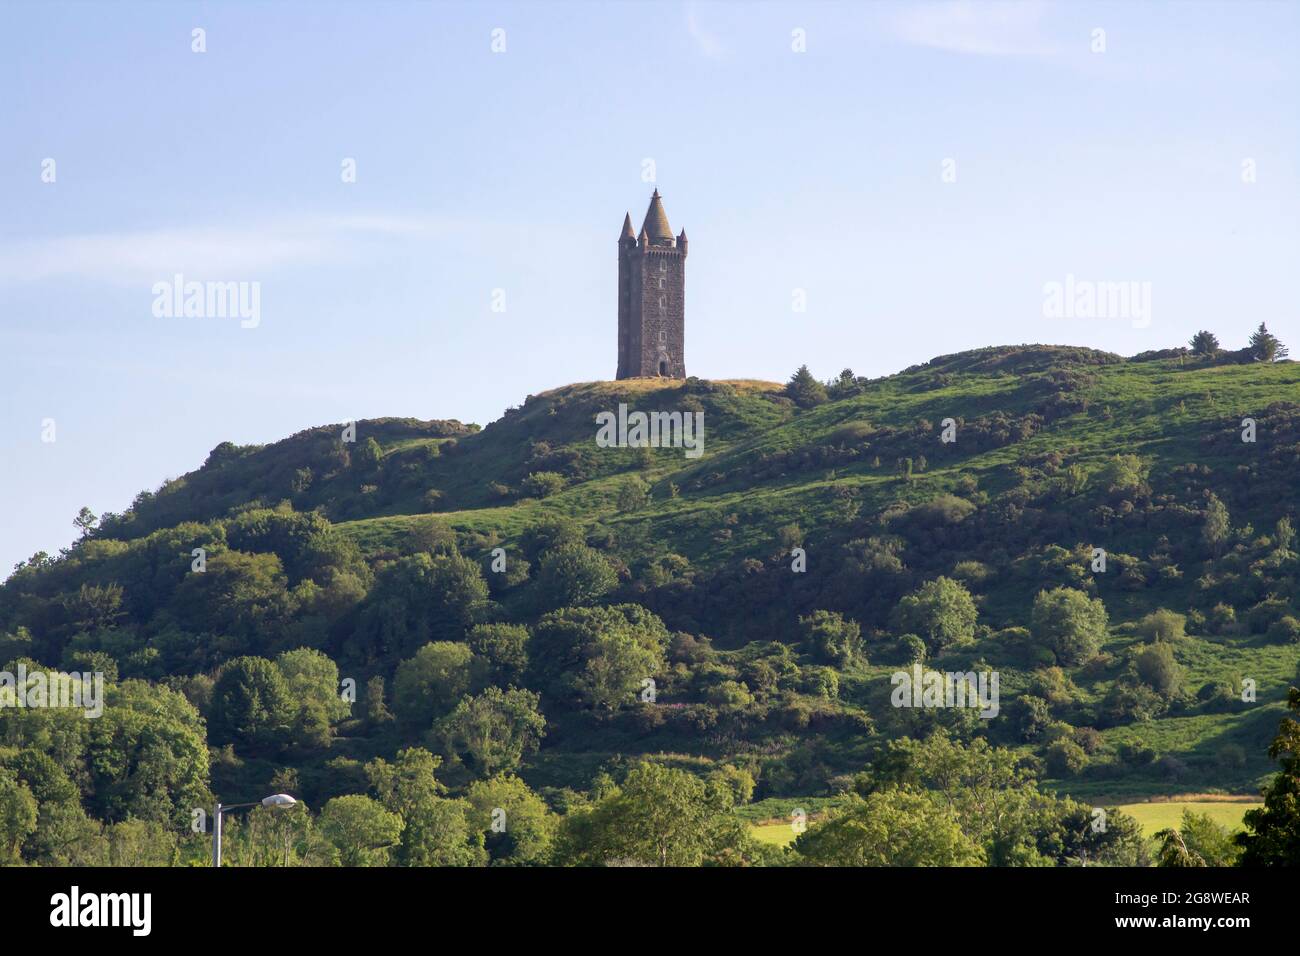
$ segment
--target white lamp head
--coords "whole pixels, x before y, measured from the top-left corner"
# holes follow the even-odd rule
[[[282,808],[294,806],[297,802],[292,796],[285,794],[276,794],[266,797],[262,802],[262,806],[270,808]]]

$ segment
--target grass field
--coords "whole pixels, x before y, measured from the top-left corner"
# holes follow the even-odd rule
[[[761,824],[754,826],[752,832],[755,838],[761,842],[778,846],[785,846],[792,842],[797,836],[790,823],[780,822]]]
[[[1243,829],[1242,818],[1246,811],[1262,805],[1257,802],[1231,801],[1169,801],[1120,805],[1118,809],[1133,816],[1141,825],[1145,835],[1150,836],[1165,828],[1176,828],[1180,825],[1182,814],[1185,809],[1198,814],[1207,814],[1216,822],[1234,831]]]
[[[1186,801],[1167,801],[1120,804],[1118,809],[1134,817],[1148,838],[1164,828],[1177,828],[1181,823],[1183,811],[1188,810],[1198,814],[1207,814],[1216,822],[1234,831],[1242,830],[1242,818],[1245,812],[1262,805],[1258,802],[1213,800],[1190,800]],[[752,826],[753,836],[761,842],[777,846],[786,846],[797,837],[789,822],[763,822]],[[809,827],[816,824],[810,820]]]

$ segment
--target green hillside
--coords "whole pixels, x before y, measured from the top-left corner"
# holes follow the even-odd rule
[[[148,782],[96,734],[107,717],[70,744],[53,717],[0,709],[0,769],[23,750],[44,752],[78,792],[88,818],[109,824],[159,815],[147,793],[168,792],[164,823],[219,795],[244,795],[291,783],[314,809],[345,794],[380,793],[383,764],[411,745],[437,753],[444,792],[474,813],[476,788],[510,771],[558,818],[593,804],[643,756],[727,789],[735,801],[878,795],[897,740],[944,731],[951,740],[1002,747],[1051,795],[1126,801],[1191,792],[1255,795],[1277,767],[1266,755],[1300,662],[1299,563],[1293,529],[1300,500],[1300,365],[1193,356],[1180,349],[1128,358],[1081,348],[1023,345],[958,353],[873,381],[849,373],[805,391],[763,381],[639,380],[577,384],[530,397],[487,426],[386,418],[326,425],[264,447],[218,446],[198,469],[139,496],[125,515],[105,515],[80,543],[59,556],[35,555],[0,586],[0,661],[106,673],[119,708],[174,712],[178,735],[197,732],[204,754],[171,753]],[[939,671],[998,671],[999,713],[892,707],[890,675],[919,661]],[[703,413],[704,449],[599,447],[596,416],[623,404],[633,411]],[[338,706],[338,681],[356,688],[356,700]]]

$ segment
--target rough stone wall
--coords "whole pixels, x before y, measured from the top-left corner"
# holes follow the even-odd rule
[[[624,245],[620,249],[619,366],[617,378],[661,376],[678,379],[686,378],[684,360],[684,283],[685,257],[676,247],[651,245],[648,250]]]

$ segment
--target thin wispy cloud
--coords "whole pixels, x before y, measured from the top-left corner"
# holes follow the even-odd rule
[[[451,230],[450,224],[418,219],[376,215],[301,219],[233,226],[200,226],[20,239],[0,244],[0,285],[71,277],[122,285],[145,283],[177,272],[198,277],[222,278],[263,275],[279,268],[307,265],[322,265],[354,260],[365,245],[387,238],[406,238],[444,234]]]
[[[968,0],[948,0],[944,2],[909,6],[893,19],[894,34],[900,39],[914,45],[972,55],[997,57],[1016,56],[1050,56],[1057,51],[1044,29],[1046,6],[1034,0],[1022,2],[972,2]]]
[[[686,9],[686,25],[687,31],[697,51],[708,58],[716,58],[725,54],[726,50],[716,36],[704,28],[696,14],[695,8],[689,5]]]

